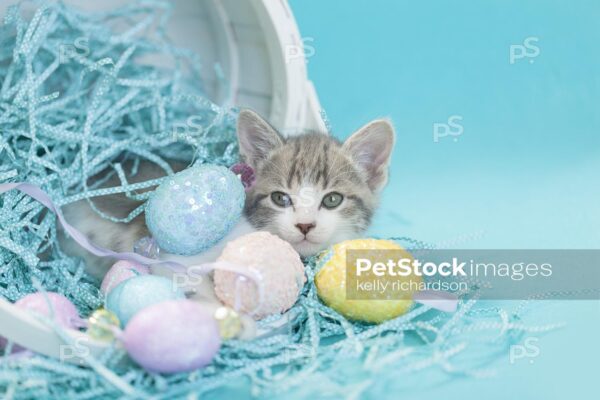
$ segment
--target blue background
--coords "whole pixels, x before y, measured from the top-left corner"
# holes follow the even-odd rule
[[[458,248],[600,248],[600,1],[409,1],[359,0],[345,1],[293,0],[289,1],[309,50],[308,69],[335,135],[343,138],[375,117],[390,117],[398,131],[389,183],[371,233],[383,236],[409,236]],[[548,322],[566,322],[566,328],[540,337],[540,354],[532,364],[526,361],[509,364],[508,355],[496,363],[497,376],[487,379],[456,378],[444,385],[406,393],[411,398],[570,398],[597,393],[600,320],[600,303],[591,301],[561,301],[543,309]],[[433,141],[433,124],[444,123],[454,114],[462,117],[463,134]],[[539,56],[509,61],[510,45],[522,45],[527,37],[538,37]]]

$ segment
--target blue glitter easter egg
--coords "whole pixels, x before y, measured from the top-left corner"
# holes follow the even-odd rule
[[[122,282],[109,292],[106,301],[106,309],[113,312],[125,326],[132,317],[140,311],[148,306],[170,300],[184,299],[185,295],[180,289],[176,288],[171,280],[164,277],[149,275],[139,275]]]
[[[202,165],[187,169],[165,180],[152,194],[146,208],[146,224],[160,248],[170,253],[182,255],[192,255],[197,254],[211,247],[226,235],[240,218],[245,200],[245,190],[239,178],[225,167],[211,165]]]

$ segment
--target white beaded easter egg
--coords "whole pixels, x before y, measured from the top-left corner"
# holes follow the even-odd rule
[[[259,275],[264,289],[264,297],[262,302],[259,306],[259,295],[256,284],[250,279],[229,271],[216,270],[214,274],[215,293],[222,302],[235,309],[236,301],[238,295],[239,311],[250,314],[257,320],[273,314],[281,313],[289,309],[296,301],[306,279],[304,272],[304,266],[298,254],[289,243],[267,232],[254,232],[238,238],[228,243],[218,260],[242,267]]]

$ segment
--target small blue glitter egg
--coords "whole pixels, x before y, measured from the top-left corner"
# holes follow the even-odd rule
[[[182,255],[192,255],[200,253],[211,247],[226,235],[240,218],[245,200],[245,190],[239,178],[225,167],[210,165],[202,165],[189,168],[165,180],[152,194],[146,208],[146,224],[160,248],[170,253]]]
[[[122,282],[108,293],[106,301],[106,308],[117,316],[125,327],[128,322],[135,314],[148,306],[170,300],[185,299],[185,293],[173,285],[173,281],[164,277],[149,275],[140,275]]]

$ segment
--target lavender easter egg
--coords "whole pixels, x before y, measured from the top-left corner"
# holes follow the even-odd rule
[[[149,274],[149,268],[143,265],[131,261],[119,260],[109,270],[103,279],[100,290],[104,295],[108,294],[111,290],[122,282],[130,278],[140,275],[145,275]]]
[[[211,247],[225,236],[240,218],[245,199],[244,185],[236,175],[224,167],[212,165],[202,165],[189,168],[165,180],[153,193],[148,202],[145,213],[147,226],[161,249],[171,253],[182,255],[192,255],[197,254]]]
[[[263,288],[263,301],[259,305],[259,292],[255,283],[250,279],[241,278],[237,273],[228,271],[216,270],[214,274],[215,292],[218,298],[225,304],[233,308],[238,304],[242,312],[250,314],[257,320],[273,314],[281,313],[289,309],[296,301],[306,279],[304,272],[304,266],[298,254],[289,243],[267,232],[254,232],[235,239],[227,244],[218,260],[241,267],[260,276],[260,281]]]
[[[60,327],[68,329],[75,329],[81,322],[78,312],[73,303],[64,296],[60,294],[51,292],[43,293],[38,292],[27,295],[15,302],[15,306],[25,311],[42,316],[50,318],[52,316],[54,322]],[[6,339],[0,337],[0,349],[6,345]],[[20,351],[24,349],[16,345],[13,351]]]
[[[106,301],[106,309],[113,312],[125,327],[134,315],[145,308],[158,303],[170,300],[184,299],[185,295],[171,280],[163,277],[150,275],[141,275],[129,279],[122,282],[109,292]]]
[[[127,326],[122,337],[124,346],[131,358],[148,371],[160,373],[171,373],[186,372],[201,368],[209,364],[220,347],[220,337],[216,320],[199,304],[189,300],[177,300],[163,302],[146,308],[133,317]]]

